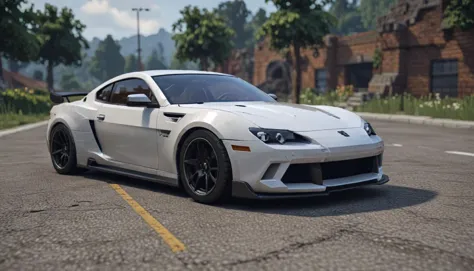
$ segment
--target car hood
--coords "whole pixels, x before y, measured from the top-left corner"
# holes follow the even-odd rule
[[[253,123],[258,127],[270,129],[281,129],[290,130],[296,132],[324,130],[355,128],[361,127],[361,118],[357,115],[341,108],[326,106],[301,105],[285,103],[261,102],[252,102],[238,103],[222,102],[220,103],[211,103],[197,104],[179,105],[182,107],[188,107],[222,111],[230,112],[238,115]]]

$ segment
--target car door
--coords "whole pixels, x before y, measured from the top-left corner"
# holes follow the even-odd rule
[[[152,108],[143,106],[139,107],[135,106],[127,106],[127,96],[131,94],[145,93],[152,101],[156,101],[151,89],[146,82],[141,79],[134,78],[114,82],[112,91],[106,102],[101,103],[96,115],[95,124],[96,132],[103,152],[109,160],[123,163],[131,165],[145,167],[151,169],[157,169],[158,165],[157,148],[157,127],[156,127],[159,108]]]

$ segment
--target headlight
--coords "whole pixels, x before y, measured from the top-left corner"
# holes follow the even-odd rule
[[[269,144],[273,144],[277,143],[280,144],[284,144],[287,142],[292,142],[309,143],[309,141],[303,137],[290,131],[286,130],[267,129],[257,128],[249,128],[249,131],[253,134],[263,142]]]
[[[370,124],[371,123],[365,122],[364,125],[364,129],[370,137],[371,136],[376,135],[375,131]]]

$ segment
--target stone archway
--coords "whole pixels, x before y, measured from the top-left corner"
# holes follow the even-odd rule
[[[266,72],[266,79],[264,83],[259,86],[262,90],[268,93],[272,93],[276,94],[280,98],[287,98],[291,93],[292,87],[291,68],[288,62],[281,60],[276,60],[271,62],[267,65]]]

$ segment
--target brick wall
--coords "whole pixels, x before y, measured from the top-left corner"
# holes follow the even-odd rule
[[[385,77],[377,82],[389,82],[391,91],[396,93],[406,91],[418,96],[430,94],[431,88],[431,65],[434,60],[449,59],[458,59],[458,92],[459,96],[474,94],[474,29],[466,32],[455,30],[446,30],[442,28],[443,9],[441,0],[399,0],[398,4],[385,16],[379,17],[377,31],[365,32],[343,37],[331,36],[326,37],[325,45],[319,48],[317,57],[312,50],[303,50],[302,84],[303,88],[310,87],[315,88],[315,69],[326,69],[328,74],[328,88],[333,89],[338,85],[343,85],[347,83],[345,73],[346,67],[351,64],[372,62],[376,48],[380,48],[382,52],[382,62],[380,68],[373,71]],[[293,67],[294,58],[285,56],[271,50],[267,40],[254,47],[254,66],[252,83],[258,85],[265,82],[268,65],[273,61],[287,61]],[[228,72],[234,74],[240,69],[235,66],[238,61],[230,60],[228,66]],[[369,88],[370,91],[380,91],[382,88]],[[292,72],[293,86],[295,81],[294,68]]]
[[[267,39],[266,41],[262,42],[255,47],[254,52],[254,67],[253,84],[256,85],[262,84],[266,80],[266,76],[267,66],[273,61],[280,60],[284,59],[282,55],[275,51],[270,49],[269,43]]]
[[[377,43],[377,37],[376,32],[366,32],[344,37],[329,36],[326,38],[325,45],[318,49],[316,58],[313,50],[302,50],[303,65],[302,70],[302,84],[303,88],[309,87],[314,89],[315,85],[315,70],[320,69],[326,69],[328,73],[328,83],[332,89],[339,85],[344,84],[344,65],[362,62],[371,62]],[[266,80],[266,70],[268,65],[273,61],[289,61],[294,67],[294,58],[287,59],[282,55],[270,49],[268,40],[255,47],[254,55],[254,73],[253,82],[256,86],[262,83]],[[293,81],[295,76],[293,75]]]
[[[444,59],[454,59],[458,60],[458,90],[459,96],[474,94],[474,30],[464,32],[457,30],[452,31],[452,38],[447,37],[442,27],[442,9],[439,5],[438,7],[420,12],[418,22],[407,29],[406,41],[407,45],[406,70],[407,90],[418,96],[429,94],[431,89],[431,69],[432,61]],[[403,73],[403,68],[399,68]]]

